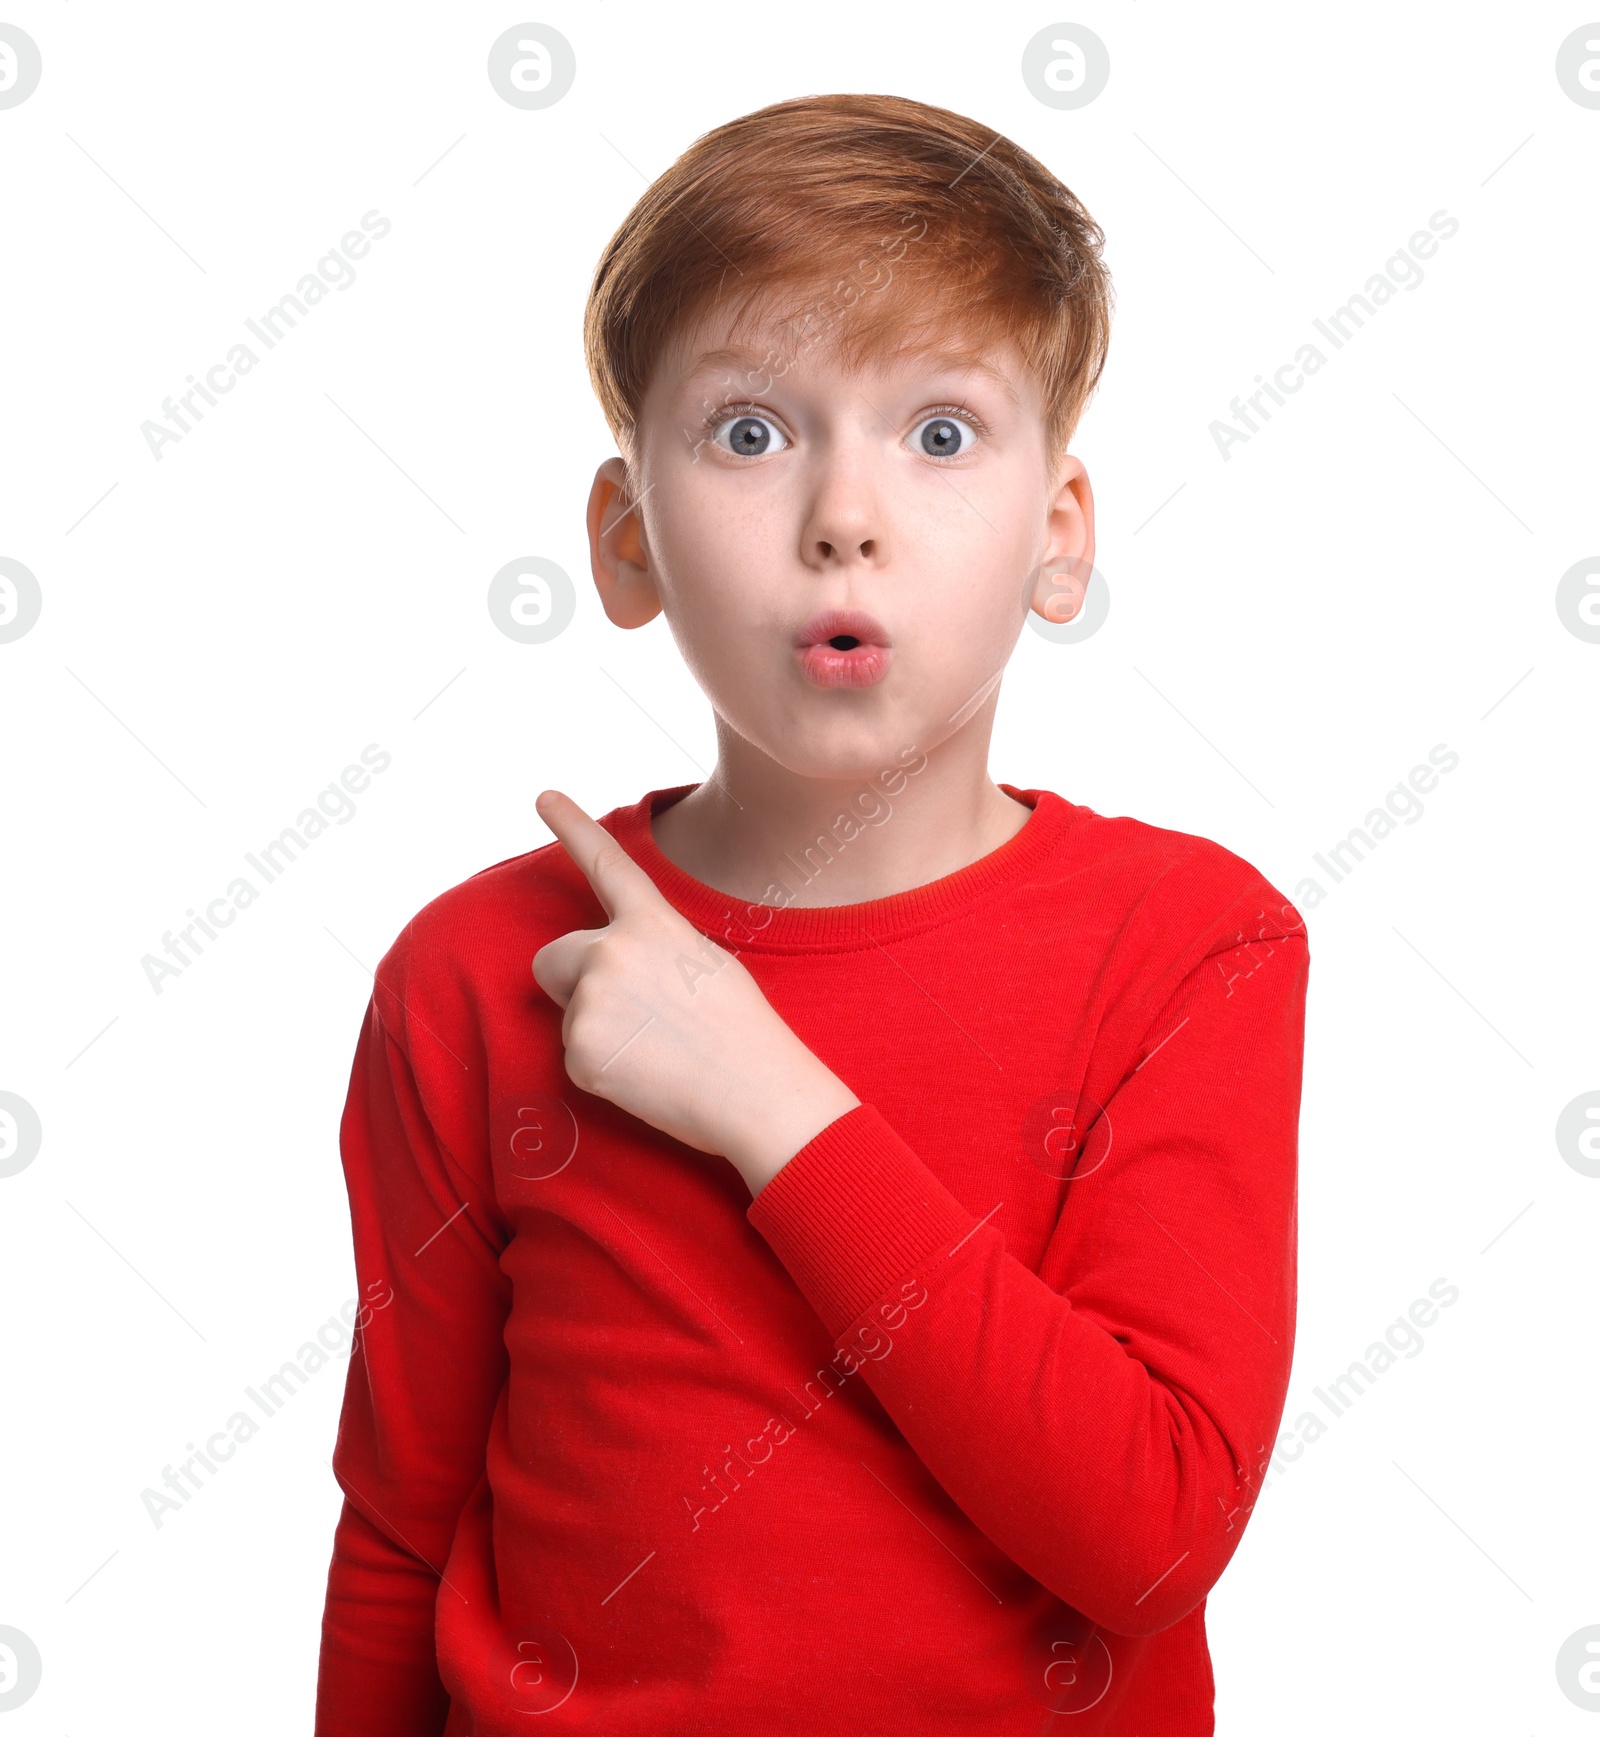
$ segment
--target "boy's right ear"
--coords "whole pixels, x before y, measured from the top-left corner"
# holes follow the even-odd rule
[[[624,460],[613,456],[598,467],[589,499],[587,517],[593,576],[606,616],[619,627],[632,628],[644,625],[661,611],[662,603],[653,578],[639,515],[628,491]]]

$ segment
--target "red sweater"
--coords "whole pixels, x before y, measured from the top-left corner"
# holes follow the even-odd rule
[[[1292,1356],[1296,1269],[1296,1140],[1308,947],[1297,911],[1247,863],[1210,842],[1002,785],[1034,811],[1014,838],[970,867],[908,892],[846,907],[745,906],[683,874],[655,847],[647,819],[691,787],[653,792],[602,821],[689,921],[740,956],[781,1016],[863,1101],[804,1147],[753,1200],[737,1171],[572,1086],[564,1071],[560,1011],[533,983],[531,957],[552,937],[606,920],[588,885],[556,844],[487,868],[423,908],[384,958],[357,1049],[341,1135],[364,1308],[333,1460],[343,1493],[323,1620],[317,1737],[490,1737],[535,1731],[673,1737],[1106,1735],[1196,1737],[1214,1730],[1204,1600],[1240,1541],[1280,1419]],[[824,859],[824,845],[784,866],[791,890]]]

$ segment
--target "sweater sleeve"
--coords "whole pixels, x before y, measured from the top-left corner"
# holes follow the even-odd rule
[[[315,1722],[316,1737],[440,1737],[450,1706],[436,1666],[435,1604],[456,1521],[483,1469],[490,1422],[505,1376],[504,1321],[509,1308],[509,1283],[499,1266],[488,1202],[447,1150],[429,1119],[410,1059],[379,1017],[376,989],[357,1046],[341,1131],[341,1154],[349,1197],[361,1304],[332,1464],[345,1499],[335,1533],[322,1624]]]
[[[1295,1319],[1297,1142],[1307,951],[1304,929],[1217,948],[1188,970],[1153,1019],[1097,1124],[1085,1132],[1057,1222],[1037,1272],[1011,1255],[990,1211],[980,1220],[953,1196],[871,1103],[862,1103],[820,1132],[755,1196],[747,1212],[920,1459],[968,1518],[1032,1577],[1108,1632],[1148,1636],[1176,1624],[1206,1596],[1237,1547],[1281,1416],[1289,1376]],[[996,1150],[997,1196],[1015,1154]]]

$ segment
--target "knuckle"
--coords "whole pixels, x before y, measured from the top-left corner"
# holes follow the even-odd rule
[[[587,1090],[596,1076],[597,1069],[591,1046],[584,1038],[567,1043],[565,1053],[565,1063],[568,1074],[574,1083]]]
[[[591,942],[587,951],[585,981],[593,982],[623,966],[626,948],[625,937],[613,926],[602,932]]]

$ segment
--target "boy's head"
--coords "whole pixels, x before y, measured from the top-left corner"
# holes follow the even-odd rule
[[[1077,613],[1093,559],[1093,505],[1085,471],[1066,446],[1104,363],[1112,302],[1100,230],[1069,190],[1006,138],[951,112],[891,96],[822,96],[775,105],[706,134],[651,186],[604,251],[589,299],[585,331],[590,373],[623,455],[600,466],[588,512],[595,578],[609,617],[635,627],[664,609],[680,649],[732,735],[798,775],[849,781],[894,763],[907,745],[925,752],[977,719],[986,735],[997,679],[1031,607],[1055,622]]]

